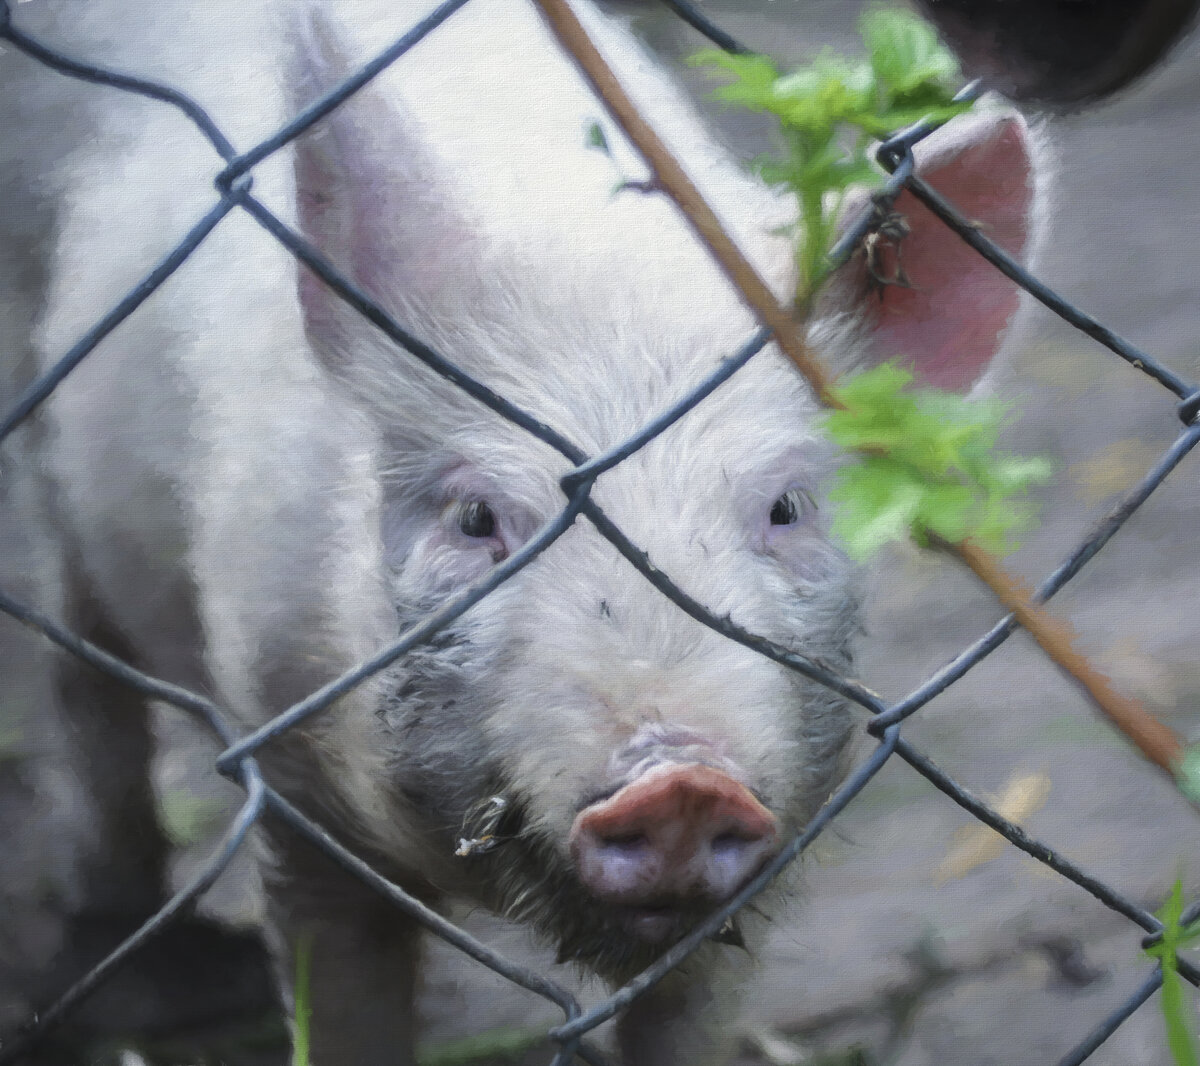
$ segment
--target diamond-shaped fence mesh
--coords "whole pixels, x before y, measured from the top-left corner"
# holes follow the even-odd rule
[[[194,715],[225,745],[215,768],[245,789],[245,802],[205,866],[146,923],[0,1048],[0,1063],[16,1063],[133,955],[182,914],[221,877],[257,822],[269,812],[447,944],[563,1011],[563,1022],[548,1033],[558,1047],[554,1063],[607,1061],[588,1038],[595,1028],[621,1012],[713,936],[807,848],[891,759],[901,759],[957,804],[1052,872],[1070,881],[1153,939],[1162,924],[1151,912],[1044,844],[963,788],[902,736],[903,723],[1003,644],[1017,627],[1010,615],[897,702],[889,706],[867,688],[708,611],[651,564],[648,556],[607,516],[590,494],[599,476],[621,463],[718,390],[769,343],[772,333],[764,327],[669,409],[606,455],[588,455],[563,435],[467,374],[415,336],[331,265],[322,253],[253,194],[253,167],[297,138],[466,5],[469,0],[448,0],[380,55],[252,150],[239,154],[199,104],[171,88],[69,59],[23,33],[5,1],[0,3],[0,40],[64,75],[150,98],[183,111],[227,163],[216,184],[213,206],[192,231],[52,367],[34,380],[0,418],[0,440],[12,433],[98,345],[160,287],[232,212],[245,212],[386,337],[476,400],[567,458],[574,469],[561,480],[566,506],[512,555],[353,670],[320,688],[250,734],[242,735],[226,710],[202,695],[149,676],[0,589],[0,610],[128,688]],[[505,958],[381,876],[270,786],[255,763],[257,753],[441,631],[547,549],[580,517],[591,523],[663,596],[713,630],[839,693],[871,714],[867,730],[878,746],[851,773],[814,818],[754,879],[627,984],[587,1010],[555,980]],[[1142,481],[1038,586],[1034,599],[1047,601],[1084,568],[1200,440],[1200,390],[1069,303],[1031,275],[913,172],[912,147],[932,130],[922,125],[900,133],[882,146],[879,157],[893,175],[876,200],[885,203],[905,187],[975,251],[1056,314],[1176,395],[1183,430]],[[1148,966],[1143,984],[1105,1017],[1094,1019],[1061,1065],[1083,1062],[1153,995],[1163,982],[1160,969]],[[681,0],[669,0],[671,10],[724,49],[738,50],[738,43]],[[873,207],[849,226],[832,257],[845,263],[877,222]],[[1179,971],[1195,985],[1200,974],[1183,960]],[[1200,915],[1199,903],[1185,913],[1185,921]]]

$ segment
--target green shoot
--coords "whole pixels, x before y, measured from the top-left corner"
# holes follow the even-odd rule
[[[1181,758],[1175,768],[1176,781],[1180,789],[1193,803],[1200,804],[1200,744],[1192,744],[1185,749]]]
[[[1200,938],[1200,922],[1194,922],[1185,927],[1180,924],[1184,909],[1182,879],[1176,879],[1171,894],[1157,916],[1163,923],[1161,939],[1145,951],[1160,962],[1162,973],[1160,1001],[1166,1027],[1168,1045],[1176,1066],[1200,1066],[1200,1054],[1197,1049],[1195,1012],[1190,1001],[1190,992],[1178,971],[1178,950]]]
[[[714,93],[721,101],[777,117],[782,152],[757,163],[764,181],[795,195],[799,215],[796,229],[797,309],[805,312],[832,268],[829,258],[847,191],[879,186],[883,173],[868,155],[872,144],[917,121],[944,122],[970,109],[970,102],[954,102],[958,65],[927,23],[907,11],[875,9],[859,21],[867,58],[856,61],[824,51],[806,67],[784,75],[765,56],[706,51],[692,58],[693,63],[717,68],[734,78]],[[1018,498],[1050,475],[1047,462],[993,455],[1005,411],[1002,404],[968,403],[956,395],[929,389],[909,391],[913,375],[886,364],[852,379],[834,392],[846,409],[829,413],[825,425],[834,442],[859,453],[860,461],[842,468],[830,497],[837,506],[833,532],[856,558],[864,558],[888,541],[910,537],[925,546],[934,537],[954,544],[968,538],[988,550],[1011,550],[1014,534],[1032,525],[1032,507]]]
[[[889,541],[910,537],[925,546],[933,536],[954,544],[968,537],[989,551],[1010,549],[1013,535],[1033,524],[1033,510],[1028,501],[1017,499],[1051,474],[1046,460],[995,455],[996,437],[1007,415],[1005,404],[970,400],[934,389],[908,390],[914,375],[892,364],[885,364],[851,378],[834,391],[845,407],[824,417],[826,431],[837,444],[859,453],[858,461],[841,468],[829,497],[837,506],[832,530],[854,558],[863,559]]]
[[[759,173],[768,184],[792,191],[799,207],[796,255],[798,270],[797,306],[806,307],[830,271],[828,252],[834,241],[843,199],[849,188],[879,186],[883,173],[867,155],[871,144],[921,119],[943,122],[970,109],[971,103],[953,102],[958,70],[954,56],[941,45],[933,29],[918,17],[905,11],[880,9],[868,12],[859,22],[868,57],[857,62],[824,50],[808,67],[783,75],[769,58],[759,55],[733,55],[709,49],[691,57],[692,64],[714,67],[735,79],[713,94],[723,102],[774,115],[779,120],[781,152],[758,161]]]
[[[170,789],[158,798],[158,816],[160,824],[169,841],[177,847],[189,847],[205,839],[221,822],[225,804],[220,800],[197,795],[185,789]]]
[[[309,1066],[310,1056],[310,1024],[312,1011],[311,1000],[311,976],[312,942],[311,937],[305,936],[297,943],[296,950],[294,986],[293,994],[294,1002],[294,1016],[292,1030],[293,1049],[291,1066]]]

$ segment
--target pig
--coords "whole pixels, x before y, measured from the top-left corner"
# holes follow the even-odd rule
[[[27,513],[54,562],[37,602],[77,632],[155,676],[209,695],[247,732],[371,656],[528,543],[562,508],[570,460],[431,372],[323,285],[244,212],[233,210],[187,262],[62,383],[12,449],[14,471],[37,486]],[[751,879],[819,809],[843,770],[854,717],[843,697],[696,622],[658,592],[583,518],[532,562],[429,640],[259,751],[266,780],[394,882],[431,906],[462,896],[527,925],[560,956],[616,985],[632,976]],[[614,446],[682,396],[755,333],[757,322],[550,36],[532,5],[475,0],[297,141],[254,167],[252,192],[410,333],[593,457]],[[698,407],[598,480],[591,496],[657,567],[712,613],[846,675],[859,625],[857,572],[830,538],[820,492],[838,457],[816,426],[817,407],[804,381],[772,344]],[[7,50],[0,71],[22,100],[4,111],[4,180],[35,202],[21,349],[33,366],[49,367],[212,207],[222,162],[188,120],[164,104],[66,80]],[[178,86],[199,100],[238,149],[251,147],[428,13],[422,0],[316,2],[45,0],[14,11],[13,20],[75,56]],[[286,989],[299,943],[310,948],[311,1061],[317,1066],[412,1064],[419,926],[282,826],[264,825],[268,933]],[[1018,301],[1018,291],[905,194],[904,285],[880,285],[879,258],[858,257],[832,284],[805,326],[811,345],[840,370],[899,356],[935,385],[967,389],[988,367]],[[57,711],[90,726],[95,831],[79,851],[80,903],[148,908],[162,896],[162,849],[141,775],[153,746],[141,697],[61,655],[48,666]],[[578,1],[575,8],[628,90],[782,300],[793,289],[792,204],[752,179],[707,130],[682,92],[619,24]],[[738,917],[734,943],[711,942],[620,1017],[617,1042],[625,1066],[721,1063],[733,1052],[737,1004],[768,921],[791,891],[793,872]],[[1012,112],[986,109],[935,134],[918,149],[919,170],[994,240],[1017,256],[1030,253],[1041,184],[1028,127]]]

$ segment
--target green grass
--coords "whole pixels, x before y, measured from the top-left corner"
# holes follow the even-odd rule
[[[310,1025],[312,1012],[310,999],[311,987],[312,942],[310,937],[302,937],[296,948],[294,988],[294,1013],[292,1035],[293,1047],[292,1066],[309,1066],[310,1044]]]
[[[1167,901],[1156,915],[1163,923],[1161,939],[1157,943],[1146,949],[1146,953],[1159,961],[1162,972],[1160,1004],[1165,1023],[1167,1042],[1176,1066],[1200,1066],[1200,1053],[1197,1046],[1195,1013],[1192,990],[1178,973],[1178,951],[1200,938],[1200,920],[1185,927],[1180,924],[1184,909],[1182,878],[1177,878]]]
[[[225,804],[220,800],[199,796],[185,789],[172,789],[160,796],[158,802],[158,815],[160,826],[170,842],[177,847],[184,848],[204,840],[220,821],[225,810]]]

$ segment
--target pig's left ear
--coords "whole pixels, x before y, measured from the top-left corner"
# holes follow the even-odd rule
[[[819,310],[855,311],[873,337],[875,361],[894,359],[912,368],[922,382],[940,388],[964,391],[980,377],[999,348],[1005,328],[1018,305],[1020,289],[974,251],[906,190],[896,201],[894,209],[903,219],[908,232],[894,243],[883,233],[831,280]],[[927,138],[916,148],[916,172],[988,238],[1017,259],[1027,258],[1033,242],[1036,184],[1033,147],[1025,122],[1014,113],[990,113],[960,117]],[[863,208],[867,200],[860,197],[847,205],[846,218]]]

